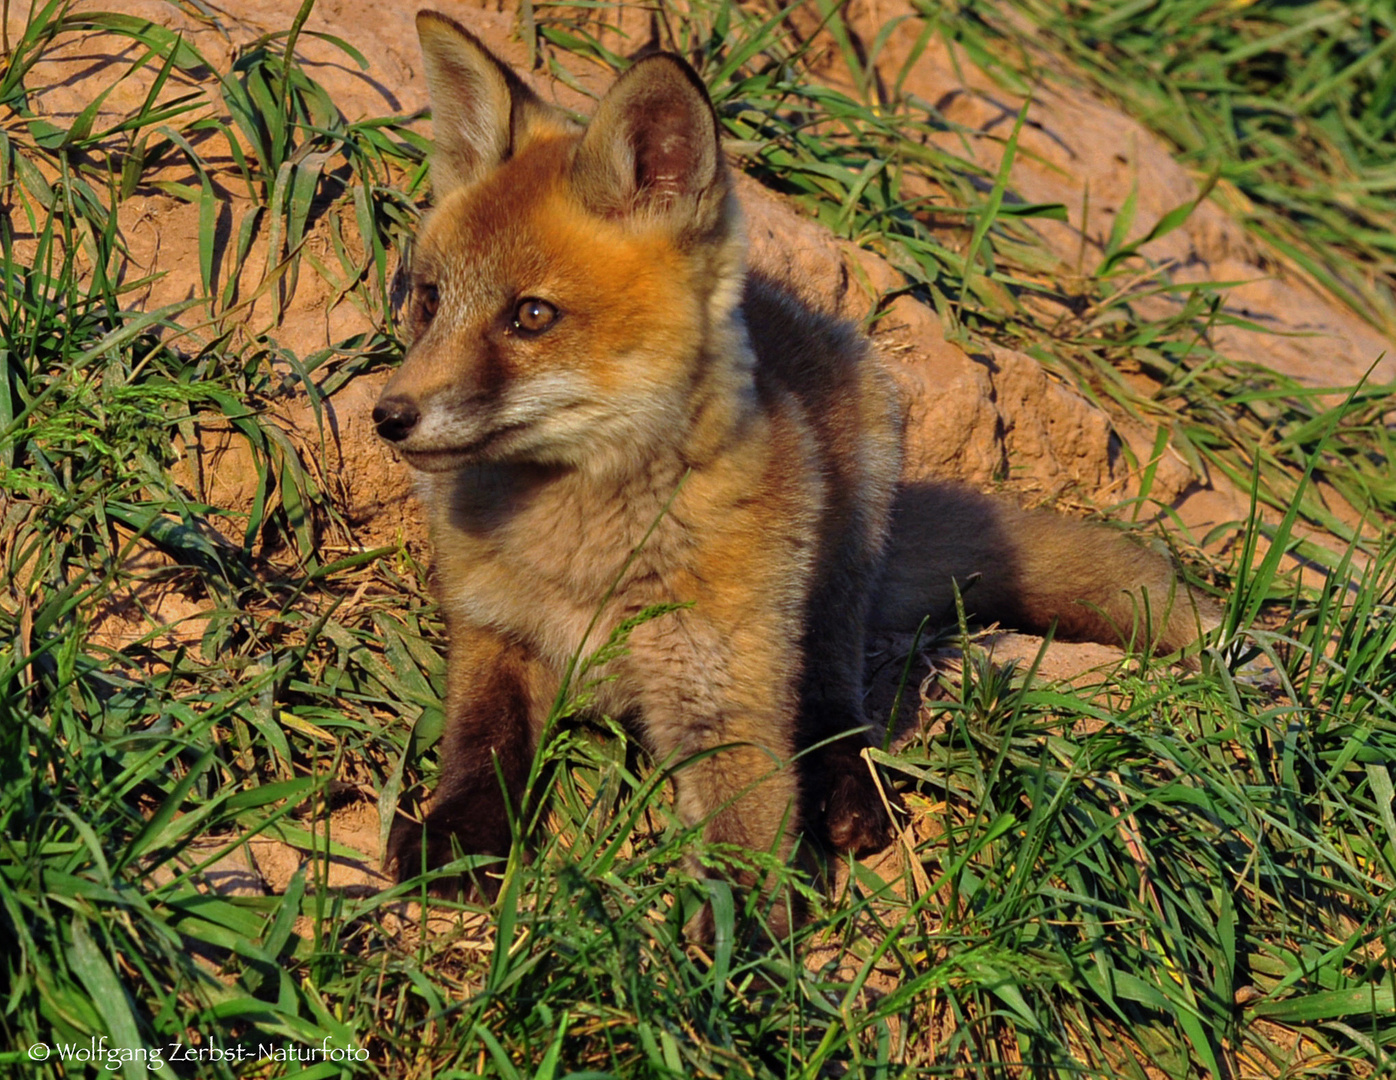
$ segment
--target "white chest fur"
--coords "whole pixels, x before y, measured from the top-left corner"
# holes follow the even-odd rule
[[[531,466],[477,466],[454,474],[422,476],[424,502],[435,509],[432,528],[441,598],[452,616],[496,630],[528,644],[556,668],[604,643],[617,623],[651,604],[687,600],[671,591],[687,565],[686,553],[694,546],[674,496],[684,479],[679,469],[633,472],[616,481],[587,477],[575,471]]]

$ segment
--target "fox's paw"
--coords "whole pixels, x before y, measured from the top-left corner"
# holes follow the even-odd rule
[[[762,896],[763,908],[758,919],[739,919],[741,926],[725,927],[724,932],[737,931],[739,938],[756,947],[763,948],[786,941],[797,928],[808,921],[809,913],[804,903],[795,891],[786,885]],[[684,926],[684,937],[689,943],[705,947],[712,947],[719,936],[715,916],[711,903],[704,903]],[[743,905],[739,902],[736,910],[740,911]]]
[[[430,894],[440,897],[455,897],[463,892],[492,901],[498,891],[497,872],[509,850],[510,842],[507,827],[502,836],[495,829],[483,836],[478,829],[463,829],[444,819],[450,816],[433,810],[424,821],[416,821],[400,813],[390,832],[384,859],[384,869],[400,882],[439,868],[463,855],[476,854],[498,856],[502,862],[493,875],[487,866],[464,875],[448,875],[435,878],[429,887]]]
[[[881,851],[892,842],[895,827],[887,811],[887,802],[899,808],[900,798],[889,789],[885,803],[882,791],[867,771],[866,767],[860,759],[856,768],[844,770],[831,778],[832,786],[824,804],[825,837],[834,850],[850,853],[859,858]]]

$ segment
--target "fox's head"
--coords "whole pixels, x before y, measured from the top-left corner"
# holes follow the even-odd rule
[[[731,321],[742,279],[743,239],[710,101],[695,72],[676,55],[656,55],[637,62],[610,88],[585,130],[539,98],[470,33],[439,13],[421,12],[417,17],[437,141],[430,168],[436,203],[419,228],[411,263],[407,319],[410,348],[372,413],[378,432],[420,470],[441,471],[484,460],[577,465],[602,448],[628,445],[639,454],[693,421],[694,401],[711,377],[713,340]]]

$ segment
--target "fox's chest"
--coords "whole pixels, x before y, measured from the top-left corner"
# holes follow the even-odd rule
[[[454,477],[449,484],[430,476],[423,495],[431,515],[438,591],[450,615],[470,623],[490,627],[527,642],[553,662],[561,665],[580,651],[589,652],[605,642],[614,624],[652,603],[683,598],[670,594],[682,577],[683,528],[662,513],[667,500],[642,485],[610,488],[584,485],[563,477],[482,470]]]

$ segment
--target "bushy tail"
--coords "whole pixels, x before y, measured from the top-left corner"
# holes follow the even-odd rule
[[[1028,511],[960,486],[930,482],[903,487],[896,502],[886,567],[871,619],[878,629],[915,629],[926,614],[945,623],[955,622],[954,589],[958,586],[971,621],[1042,633],[1055,622],[1057,637],[1068,640],[1089,640],[1166,653],[1186,647],[1220,623],[1221,614],[1215,602],[1182,583],[1169,559],[1105,528],[1042,511]]]

